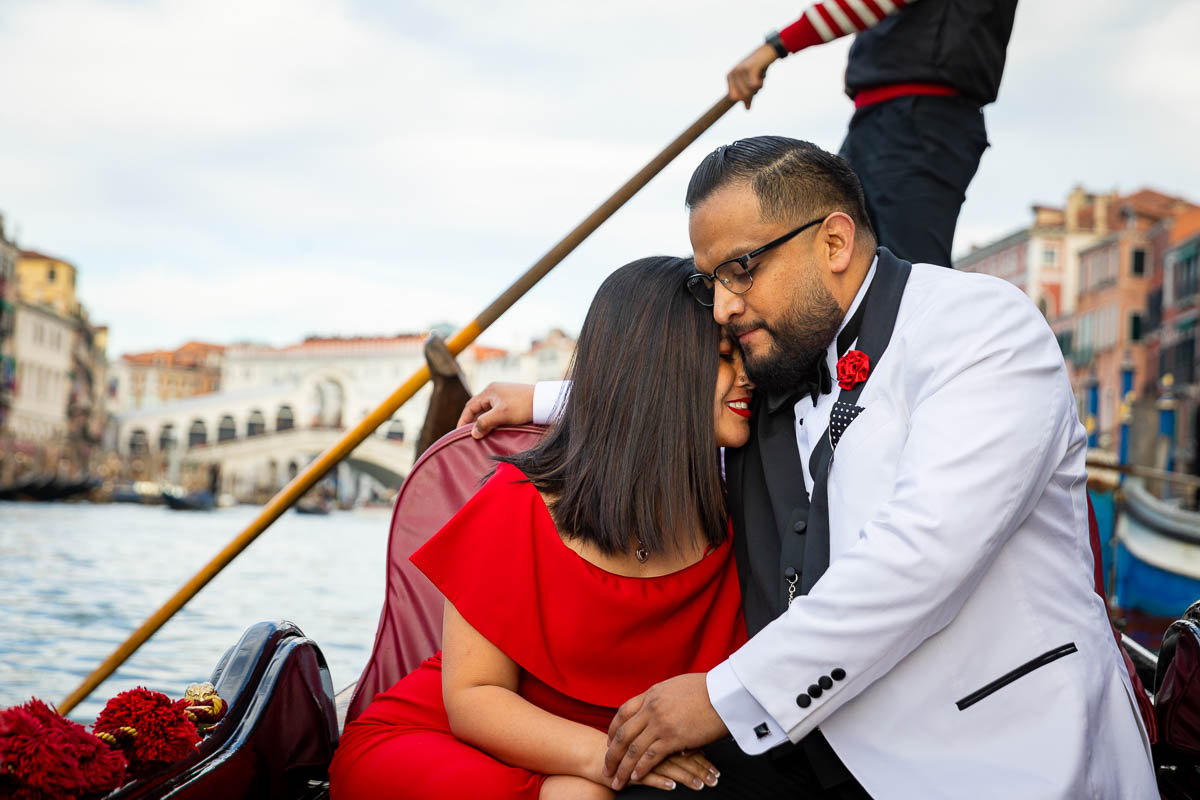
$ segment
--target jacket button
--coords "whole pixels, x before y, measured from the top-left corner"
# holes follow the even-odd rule
[[[821,686],[817,684],[813,684],[808,687],[807,691],[808,695],[815,699],[820,697],[823,692],[823,690]]]
[[[793,567],[789,566],[784,571],[784,575],[787,580],[791,581],[795,579],[797,575],[796,571]]]
[[[826,690],[831,689],[833,685],[833,682],[829,676],[821,676],[818,681],[819,685]]]
[[[801,708],[806,708],[810,706],[812,702],[811,698],[808,694],[802,693],[797,696],[796,701],[797,705]]]
[[[840,668],[834,668],[830,674],[833,680],[838,681],[845,679],[846,673],[844,669]]]
[[[805,533],[807,526],[807,522],[804,520],[799,520],[794,523],[793,527],[794,533],[801,534]]]

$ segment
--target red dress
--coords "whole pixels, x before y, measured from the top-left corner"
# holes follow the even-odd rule
[[[475,629],[522,667],[518,693],[528,701],[559,716],[606,731],[618,706],[653,684],[679,674],[708,671],[747,640],[731,541],[727,540],[694,565],[670,574],[652,578],[620,577],[587,562],[563,543],[539,494],[516,467],[504,463],[481,489],[412,559]],[[544,775],[508,765],[455,738],[450,731],[441,693],[440,652],[374,700],[361,717],[347,726],[330,769],[333,800],[377,798],[537,798]]]

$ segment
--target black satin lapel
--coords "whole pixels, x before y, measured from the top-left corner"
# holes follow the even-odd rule
[[[810,473],[813,477],[814,487],[808,517],[808,532],[804,545],[804,568],[801,574],[800,585],[800,594],[806,594],[826,570],[829,562],[829,528],[827,494],[827,478],[833,454],[833,449],[830,443],[828,432],[819,441],[810,458]]]
[[[911,269],[911,264],[895,257],[888,249],[880,247],[878,251],[876,273],[866,299],[861,331],[855,348],[867,354],[869,361],[868,381],[890,342],[899,308]],[[813,481],[813,490],[809,515],[808,541],[805,546],[804,568],[800,583],[801,593],[807,593],[829,566],[828,476],[835,456],[827,430],[821,438],[810,459],[810,471]],[[843,390],[836,400],[856,405],[865,386],[866,380],[850,390]]]

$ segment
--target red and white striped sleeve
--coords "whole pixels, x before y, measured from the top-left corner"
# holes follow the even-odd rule
[[[780,39],[789,52],[795,52],[810,46],[821,44],[843,36],[862,32],[876,25],[883,19],[896,13],[913,4],[919,0],[821,0],[807,9],[802,17],[779,33]]]

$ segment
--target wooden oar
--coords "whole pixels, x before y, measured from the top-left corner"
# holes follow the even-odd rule
[[[311,464],[270,500],[255,519],[138,628],[57,707],[64,716],[93,691],[193,597],[300,497],[416,393],[430,378],[428,366],[422,366],[376,409]],[[448,349],[457,356],[543,277],[735,104],[726,96],[715,104],[552,248],[481,313],[447,342]]]

